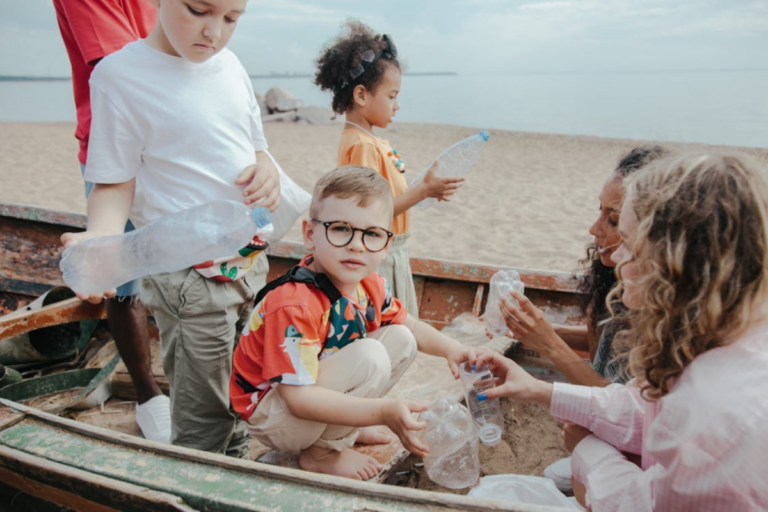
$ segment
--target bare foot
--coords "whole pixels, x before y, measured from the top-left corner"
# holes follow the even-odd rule
[[[302,469],[313,472],[330,474],[360,480],[366,480],[374,477],[382,470],[382,465],[373,458],[359,453],[347,447],[341,451],[313,446],[301,452],[299,459],[299,464]]]
[[[387,444],[394,440],[393,436],[389,434],[389,430],[384,427],[371,426],[361,428],[356,441],[357,444],[365,444],[369,445],[378,444]]]

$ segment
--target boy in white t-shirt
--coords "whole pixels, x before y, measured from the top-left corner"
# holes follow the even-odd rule
[[[139,228],[161,217],[216,199],[229,199],[276,209],[280,192],[278,169],[269,154],[250,80],[235,54],[225,49],[248,0],[152,0],[159,9],[156,29],[144,40],[138,41],[103,59],[91,77],[92,123],[85,179],[96,184],[88,200],[88,228],[84,233],[62,235],[62,242],[67,246],[88,238],[122,233],[127,217]],[[255,294],[265,283],[268,266],[262,241],[256,240],[227,261],[203,262],[195,268],[145,277],[140,297],[156,320],[160,332],[163,366],[171,387],[172,444],[237,456],[245,455],[248,433],[229,408],[228,390],[234,342],[250,312]],[[91,302],[101,301],[101,296],[89,296]]]

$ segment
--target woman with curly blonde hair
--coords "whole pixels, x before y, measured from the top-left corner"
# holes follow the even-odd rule
[[[615,254],[620,280],[613,297],[624,302],[629,328],[617,335],[618,347],[634,379],[625,386],[615,384],[602,389],[537,381],[512,362],[496,355],[486,356],[504,383],[486,392],[487,398],[504,396],[549,407],[554,416],[565,421],[564,443],[573,454],[572,468],[574,479],[584,485],[586,505],[593,510],[665,510],[719,511],[768,509],[768,428],[764,427],[768,414],[768,188],[756,164],[737,156],[683,157],[658,163],[627,180],[627,196],[618,222],[624,243]],[[640,466],[628,461],[624,453],[641,455]]]

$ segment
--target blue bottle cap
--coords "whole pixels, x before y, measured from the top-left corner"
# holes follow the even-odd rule
[[[482,129],[478,134],[483,140],[487,142],[488,141],[490,137],[490,133],[485,129]]]
[[[262,228],[272,223],[271,213],[268,208],[264,207],[256,207],[251,210],[251,215],[254,223],[258,228]]]

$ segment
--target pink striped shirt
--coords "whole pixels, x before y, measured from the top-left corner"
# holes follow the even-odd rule
[[[587,485],[587,503],[593,511],[764,511],[768,510],[768,323],[754,327],[732,344],[712,350],[696,358],[686,369],[665,397],[655,402],[647,402],[641,398],[634,380],[625,386],[616,384],[603,388],[592,388],[556,383],[552,395],[551,412],[556,417],[585,427],[595,433],[581,441],[573,452],[572,469],[574,477]],[[641,454],[641,468],[629,461],[621,452]]]

